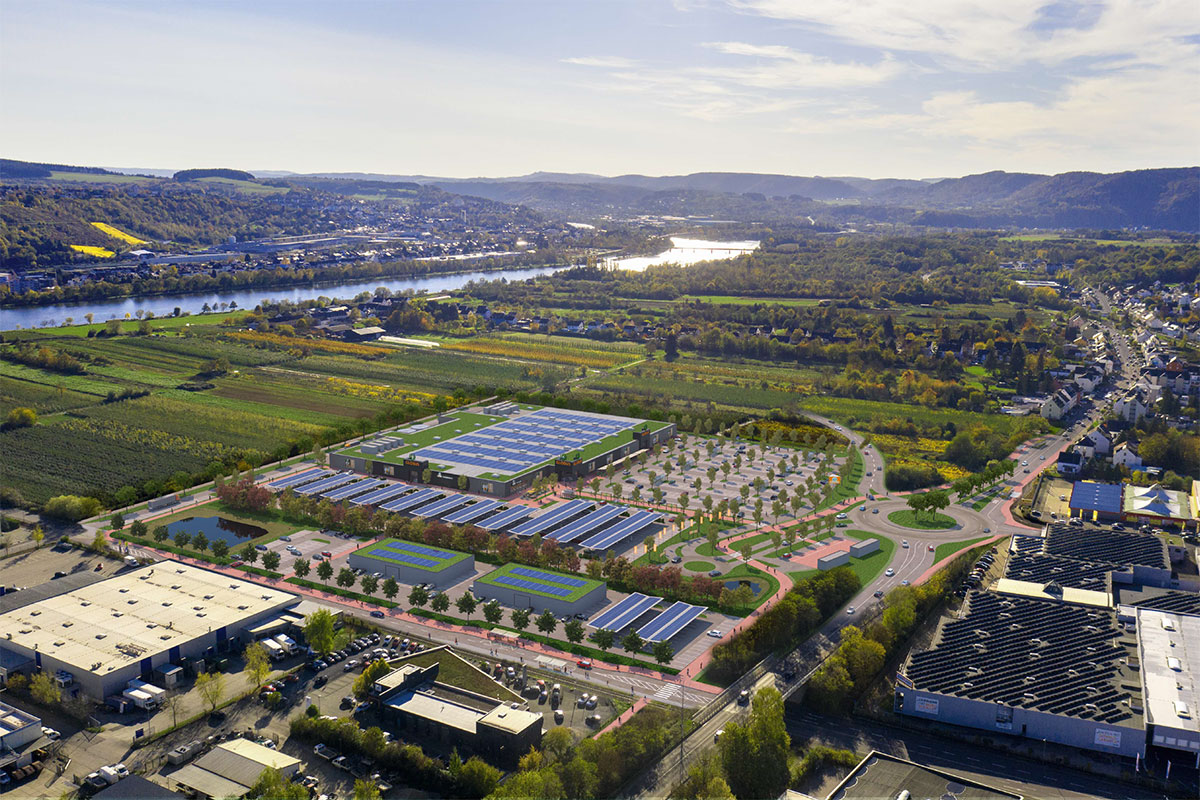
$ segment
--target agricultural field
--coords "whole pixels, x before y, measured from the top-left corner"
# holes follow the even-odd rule
[[[138,245],[147,243],[146,241],[123,231],[109,224],[102,222],[92,221],[91,225],[107,235],[130,245]]]
[[[520,338],[506,338],[489,336],[443,342],[442,349],[499,357],[540,361],[569,366],[607,369],[629,363],[643,357],[644,352],[634,346],[608,347],[598,346],[587,340],[524,336]]]
[[[113,174],[100,174],[52,170],[48,180],[56,180],[89,183],[106,183],[129,184],[150,182],[159,179],[131,175]]]
[[[71,249],[82,254],[98,258],[111,258],[115,256],[114,252],[103,247],[88,245],[70,245]]]

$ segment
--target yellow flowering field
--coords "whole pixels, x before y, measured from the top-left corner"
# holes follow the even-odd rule
[[[91,222],[90,224],[105,234],[128,244],[134,245],[145,244],[146,241],[124,232],[113,226],[102,222]]]

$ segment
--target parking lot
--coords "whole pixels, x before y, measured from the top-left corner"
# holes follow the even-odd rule
[[[322,552],[330,552],[336,554],[354,549],[358,543],[357,539],[343,537],[331,532],[322,532],[311,530],[302,530],[287,536],[283,536],[259,547],[260,553],[267,550],[279,553],[281,557],[281,565],[287,570],[296,558],[305,558],[316,561]]]
[[[120,560],[96,555],[77,549],[68,549],[60,543],[53,548],[48,546],[41,549],[25,552],[0,561],[0,584],[11,590],[15,587],[33,587],[66,576],[85,572],[98,578],[108,578],[126,565]]]

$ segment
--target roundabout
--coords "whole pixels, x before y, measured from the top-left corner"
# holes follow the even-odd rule
[[[929,513],[918,513],[910,509],[901,509],[889,513],[887,518],[891,523],[906,528],[918,531],[926,531],[949,530],[959,526],[958,522],[954,517],[944,514],[935,512]]]

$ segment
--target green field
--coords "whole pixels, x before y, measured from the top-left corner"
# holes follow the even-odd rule
[[[700,573],[706,573],[712,570],[715,566],[712,562],[702,561],[687,561],[682,564],[684,569]]]
[[[538,571],[550,577],[541,580],[542,583],[555,585],[569,590],[568,595],[557,595],[528,588],[517,587],[495,582],[497,578],[508,575],[515,579],[529,580],[528,576],[512,573],[514,568],[530,568],[524,565],[510,562],[477,579],[476,582],[494,586],[500,589],[533,595],[566,602],[574,602],[600,585],[601,582],[577,575],[571,575],[540,569]],[[578,586],[569,585],[577,581],[582,581],[584,585]]]
[[[285,193],[290,190],[285,187],[271,186],[245,180],[215,177],[196,178],[196,182],[216,184],[228,186],[242,192],[253,194],[274,194]]]
[[[988,536],[957,542],[949,542],[938,545],[935,551],[934,560],[936,564],[945,558],[989,537]]]
[[[107,183],[126,184],[151,182],[159,179],[131,175],[109,174],[100,174],[51,170],[49,180],[82,182],[87,183]]]
[[[677,302],[699,302],[715,304],[746,305],[775,305],[805,307],[818,305],[822,300],[813,298],[763,297],[719,295],[684,295],[678,298]]]
[[[745,563],[740,563],[716,579],[722,581],[740,579],[751,580],[760,584],[760,589],[750,606],[745,610],[749,611],[759,607],[774,595],[779,590],[779,581],[771,575],[757,568]]]
[[[884,570],[891,561],[897,544],[892,539],[879,534],[857,529],[852,529],[845,532],[851,538],[862,540],[874,538],[878,540],[880,544],[879,550],[863,558],[851,558],[850,566],[865,587],[872,581]]]
[[[398,565],[404,567],[410,567],[434,573],[440,572],[468,558],[471,554],[419,544],[420,551],[412,551],[413,544],[394,538],[388,538],[368,547],[356,551],[354,555],[375,559],[385,563],[397,564],[397,559],[379,551],[392,549],[424,559],[435,560],[436,564],[429,566],[401,559]]]
[[[424,667],[439,663],[438,676],[439,681],[506,702],[519,700],[520,696],[493,680],[485,674],[447,648],[439,648],[404,657],[395,663],[412,664]]]
[[[944,530],[954,528],[958,523],[951,517],[945,514],[924,512],[919,515],[911,509],[904,509],[888,513],[888,520],[898,525],[916,530]]]

